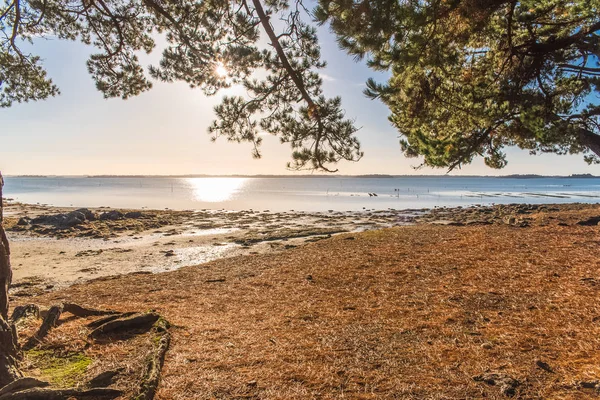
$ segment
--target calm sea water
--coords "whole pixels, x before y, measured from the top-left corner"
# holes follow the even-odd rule
[[[238,210],[246,209],[280,211],[294,210],[311,211],[359,211],[365,209],[401,209],[500,203],[556,203],[579,202],[593,203],[600,202],[600,178],[533,178],[529,179],[478,177],[405,177],[383,178],[330,177],[288,178],[213,178],[143,178],[27,177],[7,177],[4,192],[6,196],[25,203],[36,203],[60,206],[95,207],[106,206],[123,208],[180,209],[215,209]]]

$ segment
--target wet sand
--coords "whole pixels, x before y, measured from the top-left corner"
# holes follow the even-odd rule
[[[68,214],[76,209],[9,202],[5,210],[6,224],[11,246],[13,269],[12,296],[29,296],[91,280],[114,275],[136,273],[155,273],[174,270],[185,266],[196,265],[221,258],[247,254],[259,254],[276,252],[296,247],[305,243],[317,241],[338,233],[363,231],[412,223],[421,210],[388,210],[382,211],[309,213],[305,212],[272,212],[268,210],[224,211],[116,210],[108,208],[88,209],[95,216],[94,220],[67,227],[48,222],[36,223],[36,218]],[[99,220],[100,215],[115,211],[124,216],[113,219]],[[127,213],[137,213],[136,218],[126,218]]]
[[[121,274],[164,272],[228,257],[279,252],[324,239],[340,233],[357,232],[411,224],[472,225],[509,225],[522,228],[532,225],[569,225],[582,223],[576,219],[581,210],[597,208],[592,204],[538,205],[521,204],[409,210],[365,210],[361,212],[273,212],[266,210],[225,211],[201,210],[176,211],[170,210],[118,210],[109,208],[85,209],[64,208],[8,202],[5,212],[5,223],[11,244],[13,271],[12,296],[30,296],[88,281]],[[72,223],[68,219],[74,215],[86,219]],[[572,213],[574,220],[566,218]]]

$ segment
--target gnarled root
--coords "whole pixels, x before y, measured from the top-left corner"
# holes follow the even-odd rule
[[[145,400],[152,400],[157,390],[166,353],[169,347],[171,339],[168,322],[161,318],[159,314],[154,312],[144,313],[117,313],[113,311],[98,310],[86,308],[72,303],[65,303],[52,306],[48,311],[41,312],[37,306],[31,304],[15,308],[11,317],[11,321],[17,321],[31,315],[43,317],[43,321],[36,334],[29,339],[23,347],[27,349],[35,347],[58,323],[62,313],[68,312],[78,317],[108,315],[92,322],[87,325],[92,331],[89,336],[93,339],[98,339],[107,334],[116,334],[128,331],[147,331],[152,328],[153,342],[153,348],[146,363],[136,399]],[[0,389],[0,400],[55,400],[61,400],[69,398],[82,399],[113,399],[122,395],[122,391],[103,387],[110,385],[120,370],[112,371],[106,371],[90,381],[88,386],[93,389],[85,390],[72,388],[66,389],[59,389],[47,388],[48,383],[31,378],[22,378],[17,368],[14,368],[14,379],[8,380],[8,384]],[[11,340],[17,336],[13,324],[9,324],[0,317],[0,347],[4,344],[3,340]],[[11,345],[16,358],[17,343],[6,343]],[[0,357],[9,354],[0,352]],[[7,331],[8,335],[3,335],[3,329]]]
[[[68,312],[78,317],[98,316],[99,315],[116,314],[116,311],[104,310],[100,310],[88,308],[72,303],[62,303],[51,307],[46,311],[40,312],[38,307],[37,315],[43,316],[44,319],[36,334],[25,343],[24,348],[27,349],[34,347],[38,343],[48,334],[51,329],[58,325],[59,319],[63,312]],[[35,305],[27,305],[28,309],[32,310]],[[19,310],[19,314],[23,313],[27,310]],[[13,318],[17,311],[17,307],[13,313]]]
[[[78,317],[83,317],[96,316],[107,315],[118,314],[118,312],[109,310],[100,310],[89,308],[83,307],[79,305],[72,303],[63,303],[63,312],[68,312]]]
[[[118,368],[120,369],[105,371],[99,374],[87,382],[87,386],[91,388],[98,388],[110,386],[113,382],[114,378],[125,370],[125,368]]]
[[[14,324],[20,320],[27,318],[31,316],[35,316],[36,318],[40,318],[40,309],[37,305],[33,304],[28,304],[24,305],[15,307],[11,316],[10,321]]]
[[[8,393],[0,396],[0,400],[63,400],[71,398],[80,399],[87,399],[91,398],[96,399],[114,399],[122,395],[122,391],[108,388],[103,388],[86,390],[72,389],[58,389],[35,388]]]
[[[151,354],[148,359],[140,387],[139,394],[137,398],[141,400],[152,400],[154,397],[159,383],[161,372],[164,362],[165,356],[170,344],[171,337],[169,331],[168,332],[169,325],[167,321],[161,318],[156,323],[154,326],[154,331],[158,339]]]
[[[139,313],[133,312],[125,312],[127,313],[116,314],[110,315],[106,317],[90,322],[87,326],[88,327],[94,329],[108,322],[138,314]]]
[[[97,339],[104,335],[111,333],[116,333],[121,331],[146,328],[150,328],[160,317],[160,315],[156,313],[150,312],[151,313],[136,314],[107,321],[92,331],[89,336],[92,338]]]
[[[57,326],[61,313],[62,315],[63,308],[62,304],[51,307],[45,314],[42,324],[35,335],[30,337],[24,345],[24,349],[31,349],[44,338],[53,327]]]
[[[33,388],[45,387],[49,386],[49,383],[33,378],[27,377],[23,377],[25,378],[20,378],[12,382],[5,386],[0,389],[0,398],[6,394],[25,390]]]

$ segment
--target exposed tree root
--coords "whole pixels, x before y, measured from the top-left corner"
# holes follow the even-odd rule
[[[116,314],[110,315],[106,317],[90,322],[87,326],[88,327],[94,329],[106,323],[114,320],[131,316],[136,314],[138,313],[132,312],[125,312],[127,313]]]
[[[108,310],[100,310],[89,308],[83,307],[79,305],[72,303],[63,303],[63,312],[68,312],[78,317],[85,317],[94,316],[109,315],[120,314],[114,311]]]
[[[106,387],[112,384],[114,378],[122,372],[126,368],[121,368],[114,370],[104,371],[87,382],[87,386],[91,388],[95,388]]]
[[[104,310],[100,310],[88,308],[72,303],[62,303],[64,304],[53,305],[49,310],[41,312],[38,307],[32,304],[22,306],[24,309],[14,310],[12,318],[23,318],[27,312],[35,313],[37,308],[37,315],[43,316],[43,322],[36,334],[33,336],[25,343],[24,348],[28,349],[32,348],[44,338],[49,332],[53,328],[58,325],[59,319],[63,312],[68,312],[78,317],[85,317],[112,314],[116,314],[116,311]]]
[[[0,399],[4,395],[10,393],[21,391],[33,388],[45,387],[49,386],[49,383],[34,378],[26,377],[24,378],[20,378],[14,381],[0,389]]]
[[[31,349],[41,342],[53,328],[59,324],[60,317],[65,311],[79,317],[107,315],[88,324],[89,328],[93,329],[89,336],[94,339],[98,339],[107,334],[116,334],[129,331],[147,330],[152,329],[153,341],[154,345],[146,364],[136,399],[141,400],[150,400],[154,398],[159,382],[164,359],[170,343],[169,323],[154,312],[144,313],[129,312],[125,313],[119,313],[112,311],[91,309],[71,303],[65,303],[52,306],[49,310],[40,311],[39,307],[33,304],[16,307],[11,317],[12,325],[6,324],[6,329],[14,329],[14,323],[30,316],[42,317],[43,321],[36,334],[29,338],[23,347],[27,349]],[[121,391],[104,387],[112,384],[113,378],[121,372],[120,370],[108,371],[100,374],[88,382],[88,386],[94,389],[84,390],[71,388],[67,389],[57,389],[47,388],[48,383],[31,378],[20,378],[19,371],[15,368],[15,380],[0,389],[0,400],[41,399],[47,400],[72,398],[79,399],[93,398],[98,399],[113,399],[123,394]],[[5,339],[10,340],[17,337],[14,332],[10,332]],[[0,318],[0,346],[3,339],[2,322]],[[12,343],[13,348],[18,348],[17,343]]]
[[[151,400],[154,398],[160,378],[160,376],[166,353],[169,347],[171,338],[168,330],[169,326],[168,322],[160,317],[154,325],[154,330],[157,340],[152,352],[148,359],[140,387],[139,395],[136,398],[136,400]]]
[[[11,316],[10,320],[13,324],[18,322],[19,320],[27,318],[31,316],[38,318],[40,317],[40,310],[38,306],[34,304],[28,304],[24,305],[15,307]]]
[[[102,388],[86,390],[70,389],[58,389],[34,388],[0,395],[0,400],[65,400],[70,398],[81,399],[87,399],[91,398],[96,399],[114,399],[122,395],[122,391],[108,388]]]
[[[140,329],[145,328],[149,328],[160,318],[159,314],[152,312],[148,313],[136,314],[111,320],[99,326],[91,332],[89,336],[92,338],[97,339],[109,333],[116,333],[128,330]]]
[[[42,323],[38,331],[35,335],[35,337],[38,341],[43,339],[53,327],[57,326],[60,317],[63,311],[63,307],[61,303],[60,305],[55,305],[50,308],[46,314]]]

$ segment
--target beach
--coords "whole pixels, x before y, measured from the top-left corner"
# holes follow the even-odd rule
[[[108,207],[79,209],[9,202],[5,210],[7,228],[12,247],[13,271],[12,296],[29,296],[104,277],[134,273],[160,273],[228,257],[281,252],[309,243],[329,238],[333,235],[417,224],[456,225],[499,225],[526,226],[553,222],[553,213],[593,209],[596,205],[584,204],[540,205],[507,205],[447,208],[396,210],[365,210],[361,212],[279,212],[248,210],[243,211],[197,210],[193,211],[112,209]]]
[[[327,238],[339,233],[360,231],[413,223],[415,216],[422,214],[425,210],[395,210],[355,212],[315,212],[225,211],[122,210],[108,208],[82,209],[36,205],[9,202],[5,210],[6,222],[12,247],[13,271],[13,295],[28,296],[107,276],[132,273],[155,273],[173,270],[186,266],[202,264],[219,258],[276,252]],[[67,217],[77,215],[83,216],[80,220]]]
[[[599,389],[600,309],[597,302],[600,276],[598,257],[600,209],[598,205],[569,204],[565,205],[521,205],[431,210],[401,222],[405,225],[359,232],[321,233],[297,238],[260,241],[246,249],[241,248],[203,264],[157,273],[141,270],[126,274],[96,277],[77,271],[78,281],[65,281],[36,295],[13,296],[13,306],[34,302],[44,306],[67,302],[124,312],[154,310],[170,321],[172,338],[156,398],[164,400],[230,398],[285,399],[478,398],[503,399],[508,398],[581,399],[594,397]],[[14,244],[13,263],[22,269],[31,264],[34,251],[28,241],[45,240],[64,245],[34,256],[60,264],[59,251],[79,268],[97,262],[97,275],[147,248],[157,260],[176,259],[163,253],[184,247],[189,224],[207,223],[194,220],[193,214],[161,212],[141,224],[150,224],[163,217],[165,225],[135,232],[136,240],[125,230],[91,239],[78,237],[75,230],[36,232],[32,224],[20,231],[12,231],[25,211],[30,215],[70,211],[12,205],[9,233]],[[90,343],[88,338],[90,318],[67,318],[49,334],[40,349],[53,354],[82,354],[90,364],[77,374],[77,382],[85,382],[104,370],[120,370],[110,386],[124,391],[123,400],[133,396],[151,339],[122,339]],[[73,247],[72,241],[93,240],[112,248],[127,248],[159,230],[162,234],[132,252],[105,251],[77,256],[80,251],[98,251],[92,246]],[[278,223],[270,213],[246,214],[248,228],[235,234],[250,243],[256,238],[251,229]],[[327,222],[340,221],[333,229],[370,223],[390,224],[389,217],[365,214],[362,220],[332,216]],[[297,220],[297,229],[317,228],[327,214],[309,216],[315,226]],[[218,215],[210,229],[233,229],[235,224]],[[101,222],[84,223],[92,236],[105,231]],[[48,374],[25,362],[24,372],[47,379]],[[231,232],[206,238],[208,246],[226,241]],[[124,217],[107,224],[135,224]],[[181,247],[162,243],[181,237]],[[15,270],[15,283],[22,282],[23,270]],[[292,214],[285,228],[301,216]],[[37,355],[26,353],[26,361]],[[42,276],[51,279],[50,269]],[[265,232],[277,232],[275,225]]]

